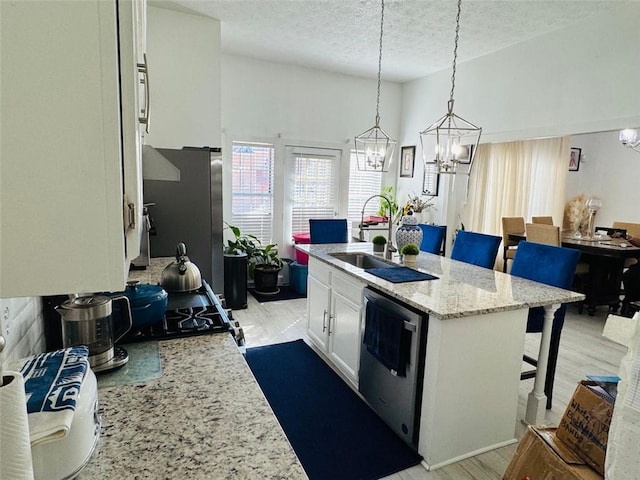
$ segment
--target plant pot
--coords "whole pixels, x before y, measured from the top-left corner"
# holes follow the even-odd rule
[[[373,244],[373,252],[380,253],[384,252],[385,246],[384,244]]]
[[[415,266],[417,263],[417,259],[418,255],[414,255],[404,254],[403,257],[403,263],[408,266]]]
[[[278,279],[281,268],[273,265],[260,264],[255,266],[253,273],[256,292],[263,294],[275,294],[279,292],[278,283]]]
[[[224,294],[227,307],[233,309],[242,309],[247,308],[247,275],[248,263],[247,254],[224,254]]]

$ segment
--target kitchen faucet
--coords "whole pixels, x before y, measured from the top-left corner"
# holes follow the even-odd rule
[[[386,259],[392,259],[392,253],[397,252],[397,249],[393,246],[392,239],[392,230],[393,224],[391,206],[391,202],[388,198],[384,196],[379,194],[375,194],[368,198],[365,202],[362,208],[361,215],[361,221],[359,227],[359,240],[364,242],[364,233],[363,229],[364,225],[364,215],[366,206],[371,199],[378,197],[384,199],[387,203],[389,211],[388,214],[388,239],[386,251],[385,256]]]

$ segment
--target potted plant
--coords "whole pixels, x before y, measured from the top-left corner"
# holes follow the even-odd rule
[[[373,246],[373,251],[379,253],[384,252],[384,249],[387,242],[387,240],[384,236],[380,235],[376,235],[372,240]]]
[[[278,283],[279,274],[285,263],[290,263],[291,259],[284,259],[279,257],[277,244],[270,244],[264,247],[260,245],[253,252],[252,256],[249,260],[249,275],[254,279],[256,292],[264,294],[274,294],[279,292]]]
[[[241,309],[247,307],[247,295],[248,271],[249,259],[259,247],[260,242],[258,238],[252,235],[246,234],[242,234],[238,227],[226,223],[227,227],[225,227],[233,233],[234,238],[229,240],[223,250],[224,256],[224,293],[227,306],[232,309]]]
[[[387,220],[396,223],[400,219],[401,215],[394,192],[394,187],[390,186],[382,189],[380,195],[385,197],[389,199],[389,202],[382,198],[379,199],[379,206],[378,215],[382,217],[391,217]]]
[[[422,197],[414,193],[408,196],[408,200],[406,205],[405,203],[405,211],[408,206],[411,208],[418,219],[418,223],[428,223],[431,221],[429,217],[431,210],[436,210],[433,200],[434,198],[433,196],[429,196],[426,200],[423,200]]]
[[[417,262],[417,257],[419,253],[419,249],[417,245],[413,244],[407,244],[402,247],[401,252],[403,256],[403,263],[406,265],[415,265]]]

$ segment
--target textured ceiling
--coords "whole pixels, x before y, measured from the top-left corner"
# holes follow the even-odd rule
[[[381,4],[373,0],[179,0],[173,1],[149,0],[150,5],[209,16],[221,20],[221,46],[223,52],[372,78],[377,75]],[[465,0],[462,4],[458,58],[460,62],[478,57],[563,27],[630,2],[625,0]],[[382,65],[382,78],[402,82],[424,76],[451,67],[455,29],[456,2],[452,0],[386,0]]]

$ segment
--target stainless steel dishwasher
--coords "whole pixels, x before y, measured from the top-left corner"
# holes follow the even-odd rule
[[[417,449],[422,396],[428,315],[371,288],[366,288],[364,292],[366,315],[362,332],[363,344],[361,348],[359,374],[359,391],[374,411],[408,444]]]

